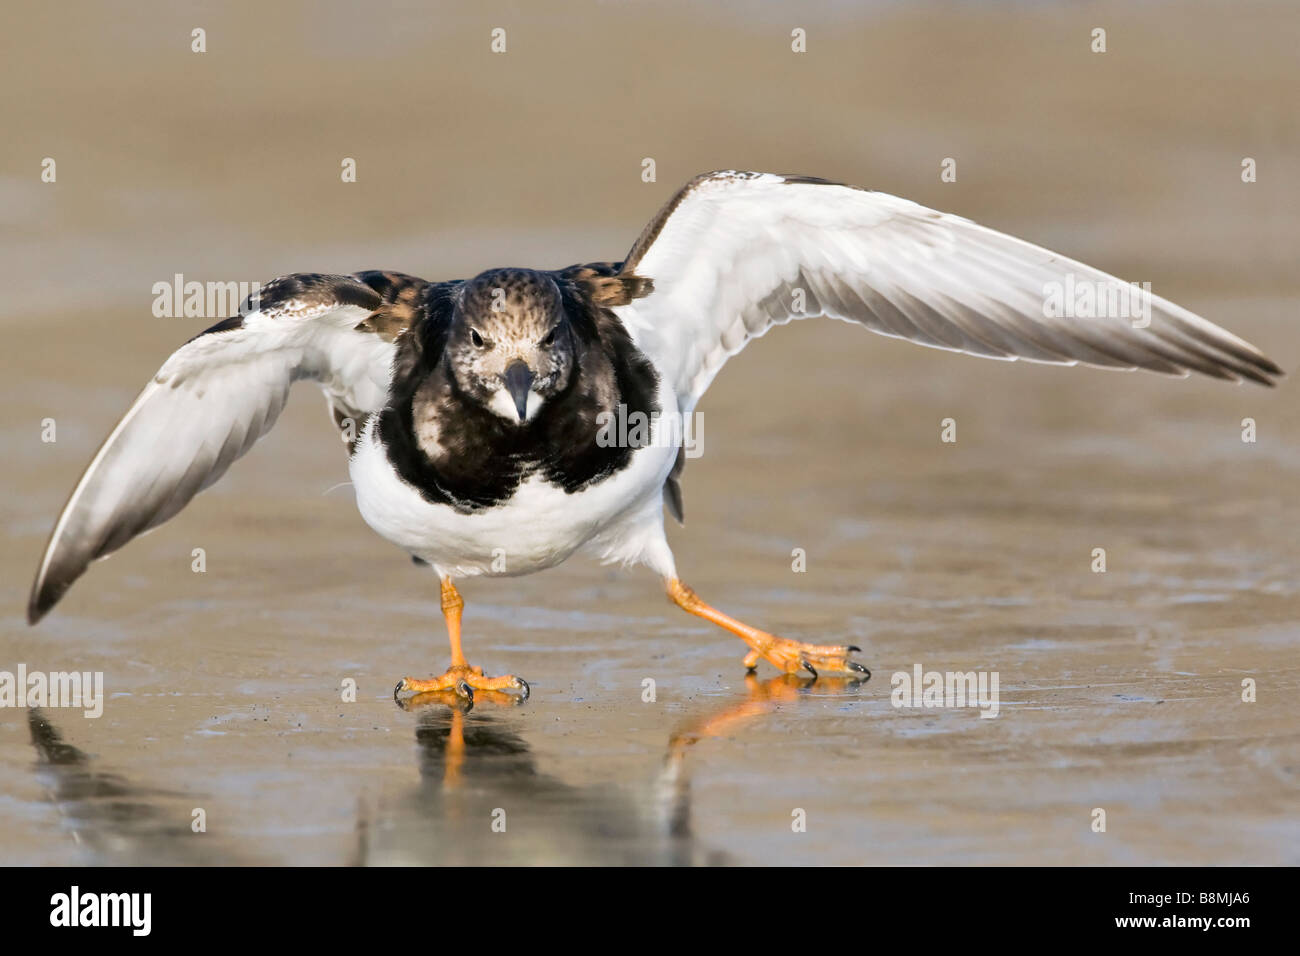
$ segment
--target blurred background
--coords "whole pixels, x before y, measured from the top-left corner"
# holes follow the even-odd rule
[[[0,33],[0,306],[4,468],[0,670],[103,670],[110,699],[98,721],[67,710],[0,709],[0,863],[247,862],[1300,863],[1297,542],[1300,417],[1289,378],[1278,388],[978,361],[815,320],[780,329],[731,362],[703,403],[706,453],[685,471],[686,528],[670,531],[682,576],[715,605],[792,638],[860,644],[875,677],[860,687],[743,679],[740,642],[671,608],[653,576],[575,562],[541,576],[467,585],[466,648],[490,672],[518,672],[535,687],[527,706],[396,708],[388,694],[400,675],[442,672],[447,652],[434,579],[366,528],[353,507],[344,454],[317,394],[302,388],[273,434],[176,520],[91,570],[38,630],[22,621],[28,586],[55,515],[96,447],[169,351],[214,320],[154,317],[152,285],[173,280],[264,282],[282,273],[388,268],[444,280],[507,264],[546,267],[621,258],[657,207],[696,172],[729,167],[816,175],[880,189],[984,222],[1138,282],[1253,341],[1286,370],[1296,369],[1300,12],[1290,2],[988,3],[42,3],[8,0]],[[1002,715],[892,708],[890,674],[924,668],[1000,672]],[[958,419],[958,443],[939,443],[944,417]],[[1242,679],[1258,680],[1258,702],[1241,702]],[[505,835],[489,831],[497,807],[512,819]],[[1094,547],[1107,549],[1107,573],[1090,571]],[[791,572],[791,549],[807,551],[807,573]],[[1107,809],[1108,832],[1091,831],[1093,808]],[[1241,441],[1242,419],[1257,421],[1258,442]],[[807,811],[807,833],[790,831],[794,808]],[[193,809],[206,810],[207,833],[191,832]],[[956,182],[940,182],[943,159],[956,159]]]

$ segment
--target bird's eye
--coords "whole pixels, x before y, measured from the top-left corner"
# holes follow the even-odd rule
[[[544,338],[541,343],[542,346],[549,347],[554,343],[556,334],[556,329],[552,328]]]
[[[484,348],[484,340],[478,331],[474,329],[470,330],[471,341],[476,348]]]

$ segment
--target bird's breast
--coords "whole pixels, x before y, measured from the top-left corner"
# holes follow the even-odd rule
[[[454,577],[483,574],[505,576],[525,574],[557,565],[627,513],[643,509],[648,499],[662,495],[663,483],[676,458],[677,448],[671,442],[650,440],[629,450],[623,467],[571,490],[539,470],[530,471],[503,499],[475,507],[436,500],[409,482],[394,466],[374,418],[364,428],[350,466],[358,507],[366,523],[381,536],[428,562],[440,572]]]

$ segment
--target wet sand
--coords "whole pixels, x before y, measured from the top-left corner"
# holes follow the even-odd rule
[[[522,5],[435,17],[413,5],[383,21],[333,4],[230,12],[143,5],[130,14],[44,7],[12,4],[0,64],[7,140],[0,183],[5,469],[0,670],[103,670],[109,698],[99,720],[66,709],[0,709],[0,863],[107,863],[1300,863],[1300,544],[1300,419],[1291,379],[1300,363],[1294,254],[1300,235],[1293,9],[1265,4],[904,6],[693,15],[684,7],[568,3],[550,20]],[[433,699],[400,709],[389,695],[398,676],[441,671],[447,650],[433,577],[367,529],[353,507],[343,453],[316,393],[302,386],[274,433],[175,520],[92,569],[36,630],[22,620],[31,575],[58,509],[99,442],[169,351],[211,320],[153,317],[151,286],[179,272],[194,280],[264,281],[282,272],[393,268],[444,279],[507,263],[547,267],[622,256],[647,218],[690,174],[725,165],[802,172],[869,185],[977,219],[1137,280],[1253,341],[1292,374],[1278,389],[991,362],[919,348],[823,320],[782,327],[731,362],[703,402],[706,453],[685,470],[686,527],[669,531],[683,577],[715,605],[788,637],[859,644],[875,676],[862,686],[743,675],[741,642],[672,608],[652,575],[575,561],[539,576],[466,584],[466,646],[475,663],[527,677],[534,695],[524,707],[485,700],[465,715]],[[999,673],[1001,713],[893,708],[890,676],[923,669]],[[1087,35],[1106,24],[1110,53],[1089,54]],[[508,53],[488,53],[488,30],[507,27]],[[809,53],[789,53],[791,27],[808,29]],[[189,53],[189,31],[207,28],[209,53]],[[358,183],[339,183],[341,158],[358,159]],[[1241,157],[1258,159],[1259,182],[1240,182]],[[42,157],[57,158],[57,184],[39,182]],[[939,183],[939,162],[956,157],[958,182]],[[658,183],[639,181],[644,156],[657,158]],[[938,440],[945,417],[957,419],[957,443]],[[55,418],[58,442],[40,441],[42,419]],[[1093,548],[1106,548],[1107,573],[1091,572]],[[1258,701],[1241,702],[1242,679],[1257,680]],[[1256,419],[1258,442],[1240,441],[1245,417]],[[792,549],[806,550],[807,572],[791,572]],[[193,809],[206,811],[207,833],[191,832]]]

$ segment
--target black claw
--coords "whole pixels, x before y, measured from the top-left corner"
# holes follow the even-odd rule
[[[807,659],[801,659],[801,666],[808,670],[814,679],[819,678],[819,673]]]
[[[869,679],[871,675],[871,671],[866,667],[856,662],[849,661],[846,665],[848,669],[864,675],[862,679]]]
[[[398,681],[394,688],[393,695],[394,700],[398,701],[398,696],[405,687],[406,681],[404,677]]]
[[[521,703],[529,699],[531,692],[528,682],[521,678],[516,677],[515,679],[518,684],[521,685],[523,692],[520,698]]]
[[[472,711],[475,705],[475,696],[472,686],[462,679],[456,684],[456,691],[463,701],[463,712],[467,714]]]
[[[857,646],[853,645],[848,645],[846,648],[847,652],[852,653],[857,652],[861,652],[861,648]]]

